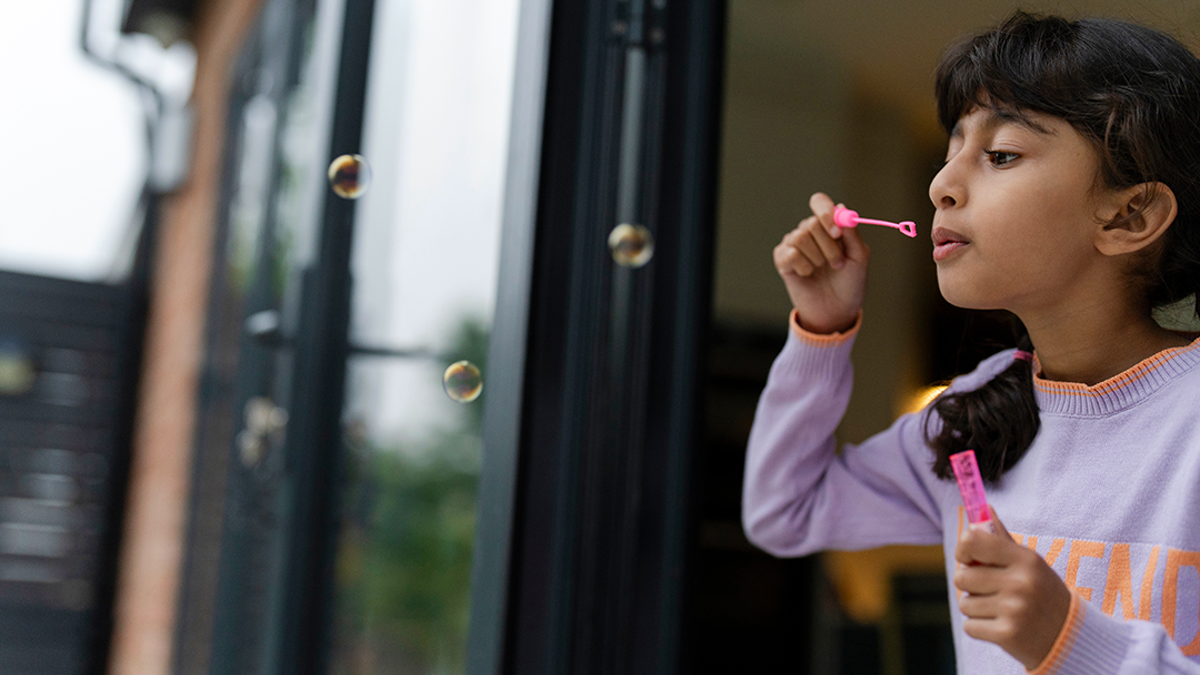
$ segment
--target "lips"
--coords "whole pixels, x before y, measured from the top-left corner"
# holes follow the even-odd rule
[[[945,259],[962,248],[966,247],[970,243],[967,238],[952,230],[940,226],[934,228],[931,235],[934,245],[933,257],[935,261],[940,261]]]

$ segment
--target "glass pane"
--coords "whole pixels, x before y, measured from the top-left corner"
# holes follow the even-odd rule
[[[349,463],[336,571],[337,599],[333,664],[334,673],[455,673],[463,672],[483,397],[487,397],[485,355],[495,293],[516,25],[516,0],[421,0],[378,4],[362,154],[372,168],[373,183],[359,201],[353,268],[354,286],[351,344],[377,351],[350,355],[344,420]],[[479,368],[486,383],[481,397],[469,402],[454,401],[443,391],[443,373],[450,364],[465,360]],[[386,350],[417,350],[410,355],[379,355]]]

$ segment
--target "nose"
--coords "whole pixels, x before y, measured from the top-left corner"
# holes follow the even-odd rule
[[[938,172],[932,180],[929,189],[929,196],[934,206],[939,210],[953,207],[961,203],[965,197],[965,190],[961,180],[960,172],[956,160],[961,153],[956,153]]]

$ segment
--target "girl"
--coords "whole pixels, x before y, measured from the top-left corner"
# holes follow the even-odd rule
[[[849,351],[860,322],[869,252],[855,231],[834,226],[832,200],[819,192],[810,201],[812,213],[774,249],[774,261],[794,306],[789,340],[773,367],[750,433],[742,514],[749,539],[776,556],[796,556],[827,548],[856,549],[896,543],[944,544],[959,670],[966,673],[1200,673],[1200,340],[1161,328],[1150,310],[1194,295],[1200,286],[1200,62],[1175,40],[1149,29],[1110,20],[1070,21],[1018,13],[997,28],[948,51],[937,69],[936,90],[940,120],[950,137],[946,163],[929,188],[936,212],[932,234],[940,291],[955,306],[1012,311],[1028,329],[1025,349],[1000,352],[957,381],[933,405],[838,455],[833,434],[850,396]],[[970,448],[978,452],[998,533],[964,528],[959,493],[950,475],[947,455]]]

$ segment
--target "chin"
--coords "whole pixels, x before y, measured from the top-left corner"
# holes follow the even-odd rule
[[[963,309],[986,310],[997,309],[998,305],[989,295],[986,288],[980,288],[978,284],[965,283],[963,279],[955,279],[953,274],[945,271],[939,266],[938,271],[938,284],[941,295],[950,304]]]

